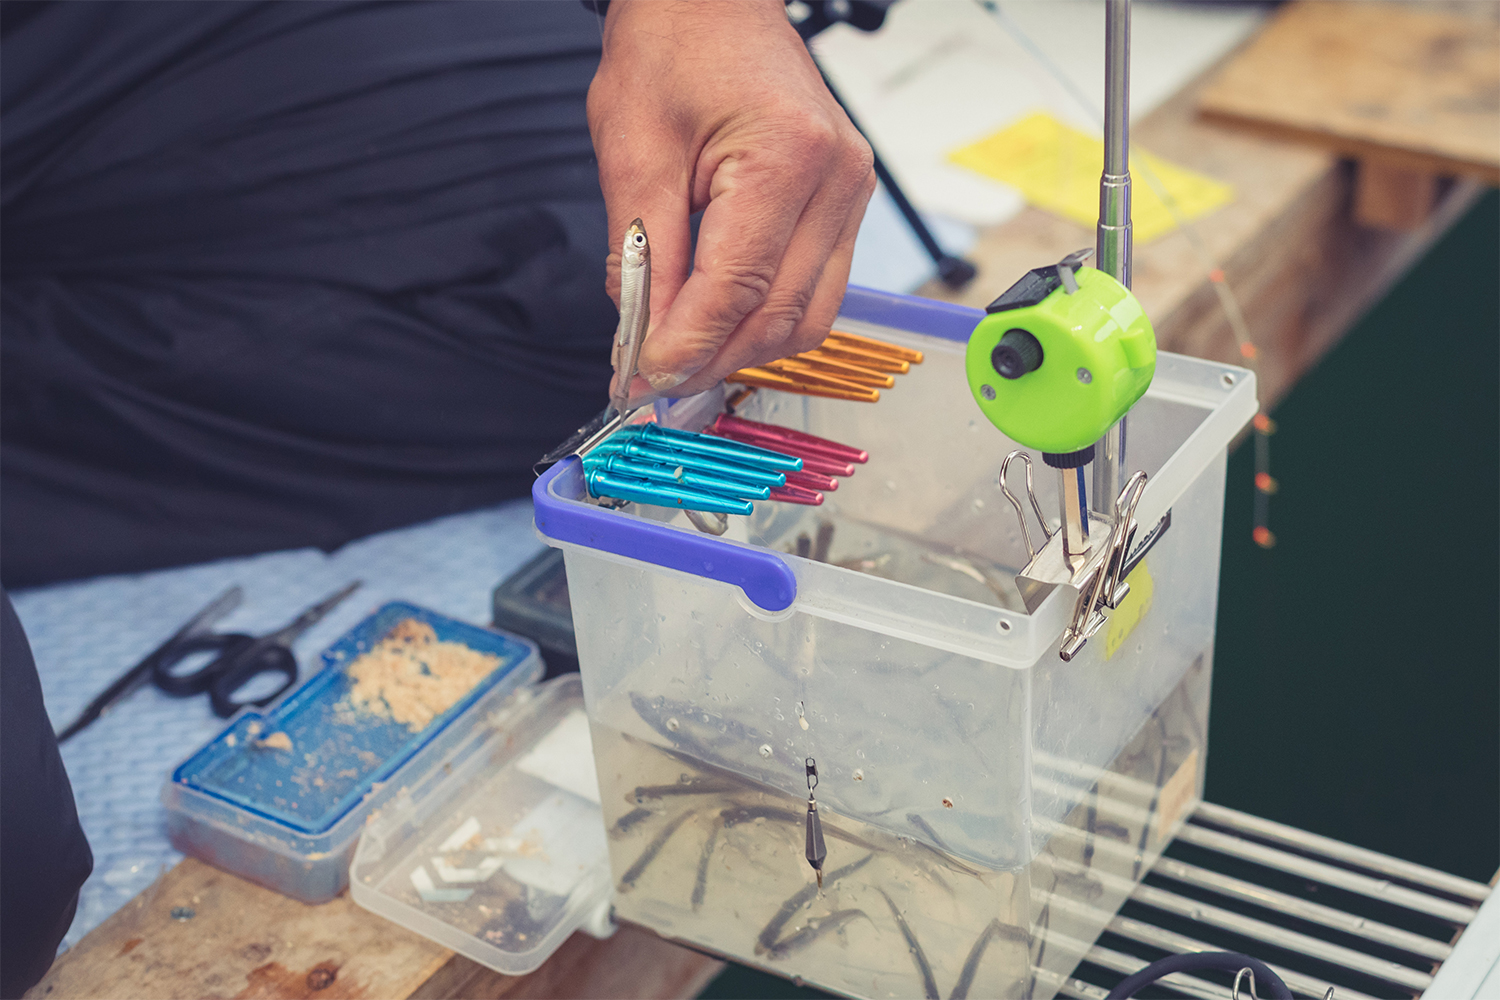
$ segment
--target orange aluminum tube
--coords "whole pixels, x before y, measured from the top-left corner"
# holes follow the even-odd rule
[[[857,389],[861,387],[858,383],[838,376],[818,371],[803,363],[794,362],[788,365],[785,359],[768,362],[761,367],[801,382],[826,388],[841,389]]]
[[[836,384],[838,379],[826,379],[823,384],[813,384],[802,372],[794,375],[763,368],[751,367],[732,373],[726,377],[726,382],[767,388],[808,395],[874,403],[879,400],[879,390],[846,383]]]
[[[882,388],[892,388],[895,384],[894,378],[890,375],[878,372],[849,363],[811,357],[804,354],[799,354],[775,363],[776,366],[804,371],[810,370],[857,384]]]
[[[835,341],[830,338],[818,348],[805,354],[815,359],[835,361],[845,363],[852,363],[862,367],[895,374],[904,374],[909,371],[910,363],[892,356],[851,346]]]
[[[922,351],[903,347],[873,338],[835,330],[830,333],[830,338],[839,344],[883,354],[915,364],[921,364],[925,356]]]

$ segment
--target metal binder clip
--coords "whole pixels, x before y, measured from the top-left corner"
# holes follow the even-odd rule
[[[1007,481],[1009,464],[1018,457],[1024,464],[1025,488],[1033,510],[1038,520],[1044,535],[1044,544],[1051,539],[1053,533],[1048,527],[1040,505],[1034,491],[1033,468],[1030,457],[1018,449],[1008,454],[1002,463],[998,479],[998,483],[1004,496],[1014,508],[1019,521],[1028,555],[1028,562],[1036,559],[1036,550],[1030,537],[1023,508],[1017,497],[1009,490]]]
[[[1147,482],[1146,472],[1138,471],[1130,479],[1115,500],[1113,522],[1107,542],[1106,557],[1090,580],[1083,584],[1071,623],[1064,632],[1059,654],[1064,661],[1070,661],[1090,638],[1099,630],[1107,619],[1104,608],[1116,608],[1129,589],[1120,585],[1126,558],[1137,527],[1132,517]]]

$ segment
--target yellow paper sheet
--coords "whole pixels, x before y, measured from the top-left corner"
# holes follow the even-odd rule
[[[1036,112],[985,138],[951,152],[948,161],[1019,189],[1029,203],[1091,227],[1098,221],[1100,176],[1103,162],[1103,141],[1062,123],[1047,113]],[[1143,150],[1132,150],[1132,215],[1134,240],[1144,243],[1175,229],[1174,219],[1142,172],[1148,166],[1175,202],[1180,215],[1189,221],[1228,203],[1233,197],[1232,186],[1170,163]]]

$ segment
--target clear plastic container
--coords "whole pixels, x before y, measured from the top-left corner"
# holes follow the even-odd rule
[[[364,829],[351,867],[351,895],[358,904],[495,970],[516,976],[536,969],[578,928],[601,938],[611,933],[609,863],[581,683],[573,674],[518,693],[503,711],[473,722],[467,741],[453,759],[415,779]]]
[[[1052,996],[1201,794],[1217,592],[1226,449],[1256,410],[1251,372],[1162,353],[1152,388],[1129,415],[1128,466],[1151,477],[1136,513],[1142,536],[1164,520],[1168,526],[1130,579],[1133,593],[1071,663],[1057,656],[1077,592],[1060,586],[1029,615],[1014,582],[1027,558],[1017,521],[995,482],[1002,457],[1016,447],[983,418],[966,390],[962,351],[979,311],[851,288],[838,327],[918,348],[927,356],[874,406],[761,391],[736,412],[867,449],[871,457],[818,508],[764,502],[720,539],[697,533],[678,512],[635,505],[616,512],[587,503],[576,459],[553,467],[534,488],[538,531],[565,552],[579,655],[610,842],[618,915],[680,940],[831,989],[859,996]],[[807,757],[818,762],[817,798],[829,849],[821,894],[803,855]],[[1056,510],[1056,479],[1035,454],[1043,510]],[[826,539],[826,560],[797,556],[799,536]]]
[[[163,788],[169,838],[177,849],[303,902],[318,903],[335,897],[348,883],[348,866],[363,824],[400,789],[407,773],[421,773],[447,759],[468,734],[473,721],[497,710],[518,687],[533,684],[544,670],[535,646],[530,641],[457,621],[410,604],[395,602],[385,605],[322,654],[323,668],[266,713],[243,711],[219,735],[177,768]],[[431,627],[438,641],[459,643],[496,658],[494,669],[445,711],[420,728],[350,706],[348,665],[408,618]]]

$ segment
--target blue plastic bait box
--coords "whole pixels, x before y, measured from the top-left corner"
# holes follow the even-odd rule
[[[169,835],[175,847],[221,868],[302,901],[316,904],[333,898],[347,886],[349,865],[359,836],[368,819],[401,790],[402,775],[423,773],[441,762],[520,687],[535,683],[544,672],[540,654],[530,640],[471,625],[404,602],[386,603],[321,655],[323,667],[267,713],[243,711],[214,739],[176,768],[162,790]],[[349,665],[408,618],[431,626],[439,642],[455,642],[499,658],[496,667],[467,693],[416,733],[403,723],[349,706]]]

